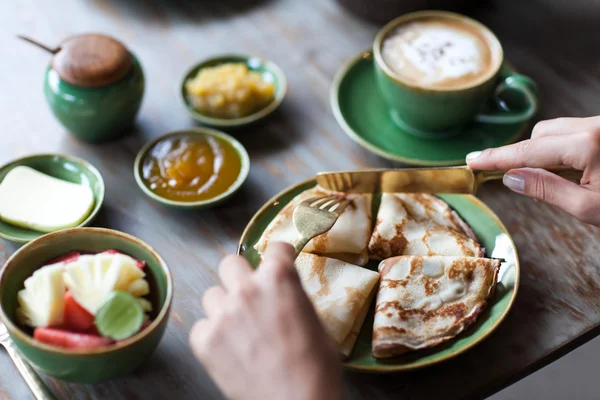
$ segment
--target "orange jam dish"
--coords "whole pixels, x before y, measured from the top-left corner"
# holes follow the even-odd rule
[[[183,203],[191,203],[213,199],[228,192],[242,177],[242,158],[239,152],[231,142],[217,135],[189,134],[169,135],[158,141],[147,151],[142,160],[141,169],[141,178],[144,185],[152,192],[160,197],[171,201]]]
[[[260,72],[251,70],[243,63],[226,63],[212,67],[206,67],[199,70],[196,76],[188,80],[184,85],[190,102],[197,111],[210,117],[230,119],[246,117],[264,108],[275,99],[275,87],[274,83],[266,80]]]

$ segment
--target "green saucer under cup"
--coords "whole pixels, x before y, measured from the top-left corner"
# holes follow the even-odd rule
[[[335,118],[345,132],[350,138],[369,151],[389,160],[417,166],[443,166],[464,164],[466,155],[471,152],[491,147],[496,147],[515,142],[523,135],[528,125],[527,121],[508,124],[497,124],[473,121],[461,128],[459,134],[450,137],[433,139],[414,135],[401,128],[393,121],[386,102],[376,84],[374,59],[371,52],[362,52],[342,66],[334,79],[330,94],[331,104]],[[500,74],[512,75],[516,71],[506,62]]]

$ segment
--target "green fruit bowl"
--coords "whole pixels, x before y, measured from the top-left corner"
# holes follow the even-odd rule
[[[88,216],[79,226],[86,226],[92,223],[100,209],[104,200],[105,192],[105,185],[102,177],[100,173],[93,165],[82,159],[72,156],[57,154],[38,154],[21,158],[8,163],[0,167],[0,183],[13,168],[20,166],[26,166],[50,176],[70,182],[89,186],[93,193],[95,203],[91,212]],[[0,220],[0,238],[10,241],[24,243],[31,241],[45,234],[44,233],[13,225]]]
[[[31,365],[43,373],[58,379],[82,383],[95,383],[120,377],[129,374],[152,354],[158,345],[166,329],[172,301],[173,291],[172,279],[167,265],[152,247],[137,238],[118,231],[101,228],[75,228],[47,234],[25,245],[11,256],[0,273],[0,318],[7,328],[10,336],[19,350]],[[150,325],[132,337],[102,348],[80,350],[66,349],[45,344],[38,342],[16,322],[17,294],[23,287],[23,282],[49,260],[73,250],[90,253],[97,253],[108,249],[115,249],[146,262],[145,273],[150,286],[150,300],[153,305]]]

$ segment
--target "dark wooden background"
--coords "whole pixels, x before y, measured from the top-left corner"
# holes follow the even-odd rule
[[[329,107],[329,85],[336,70],[347,59],[369,47],[379,26],[347,14],[334,0],[210,1],[122,0],[0,1],[0,164],[27,154],[42,152],[64,152],[85,158],[101,169],[107,184],[107,200],[96,224],[132,233],[153,245],[165,257],[175,276],[175,301],[168,331],[156,354],[132,376],[100,385],[74,385],[47,379],[51,386],[62,398],[101,399],[220,399],[219,392],[188,350],[187,334],[195,320],[203,315],[200,299],[204,290],[217,282],[216,265],[222,256],[235,251],[238,238],[250,217],[271,195],[321,170],[392,166],[354,144],[336,124]],[[422,371],[381,376],[347,373],[345,382],[353,399],[429,399],[442,394],[446,399],[482,397],[520,378],[598,334],[600,322],[600,232],[548,206],[525,199],[492,182],[481,189],[479,196],[502,218],[516,241],[522,263],[522,286],[512,312],[495,333],[476,348],[455,359]],[[146,141],[169,131],[195,126],[178,99],[177,88],[186,68],[203,58],[225,52],[249,53],[271,59],[281,66],[289,78],[289,94],[280,110],[266,125],[235,133],[251,154],[252,168],[248,181],[239,195],[217,210],[190,213],[166,209],[146,198],[135,184],[132,171],[135,154]],[[492,28],[504,44],[507,59],[538,82],[542,92],[541,119],[562,116],[587,116],[600,113],[600,4],[592,0],[561,1],[557,0],[497,1],[490,1],[469,12]],[[128,138],[112,143],[92,146],[76,141],[54,120],[42,94],[43,73],[50,59],[47,54],[14,38],[22,32],[52,45],[71,34],[91,31],[108,33],[124,41],[142,62],[147,78],[147,88],[137,127]],[[32,397],[6,353],[0,351],[0,396],[5,399],[26,399]],[[4,262],[16,247],[0,241],[0,262]]]

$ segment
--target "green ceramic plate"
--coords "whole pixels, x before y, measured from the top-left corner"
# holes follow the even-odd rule
[[[452,137],[441,139],[433,139],[421,138],[403,131],[393,122],[384,99],[380,94],[375,79],[374,60],[370,52],[364,52],[345,64],[336,75],[331,90],[331,103],[335,117],[343,129],[353,140],[366,149],[384,158],[412,165],[433,166],[462,165],[468,153],[491,147],[495,147],[514,142],[521,136],[527,123],[513,124],[495,124],[473,123],[467,126],[464,132]],[[506,70],[513,70],[508,65]]]
[[[463,219],[469,224],[486,250],[486,255],[505,259],[499,274],[499,281],[496,292],[489,306],[479,318],[476,323],[456,338],[443,345],[427,350],[415,352],[387,361],[376,360],[371,354],[371,342],[373,318],[373,306],[366,319],[352,354],[345,364],[347,368],[367,372],[388,372],[408,370],[424,367],[449,359],[473,347],[489,335],[507,315],[516,297],[519,280],[519,264],[515,246],[507,230],[495,214],[484,204],[472,195],[438,195],[460,214]],[[253,247],[267,226],[282,208],[301,192],[312,187],[316,184],[312,179],[286,189],[267,202],[252,218],[241,237],[238,252],[246,257],[255,268],[261,259]],[[373,261],[367,267],[376,270],[378,263]],[[374,207],[378,206],[378,196],[375,196]]]
[[[287,86],[287,80],[282,70],[275,64],[257,57],[241,55],[221,55],[223,56],[214,57],[197,64],[186,73],[181,83],[180,92],[183,102],[192,118],[205,125],[215,127],[239,128],[256,122],[265,118],[278,108],[286,94]],[[274,100],[265,107],[254,113],[245,117],[230,119],[210,117],[197,111],[189,101],[185,87],[185,83],[196,75],[200,69],[207,67],[213,67],[225,63],[241,63],[246,64],[249,70],[260,72],[265,81],[269,82],[273,82],[276,88]]]
[[[0,183],[8,172],[17,166],[27,166],[46,174],[67,181],[86,185],[90,187],[94,195],[95,202],[94,207],[91,213],[78,227],[87,226],[91,223],[100,209],[104,200],[105,192],[105,187],[103,179],[100,173],[93,165],[82,159],[72,156],[57,154],[39,154],[18,159],[8,163],[0,168]],[[19,227],[0,221],[0,237],[9,241],[25,243],[44,235],[44,233]]]

